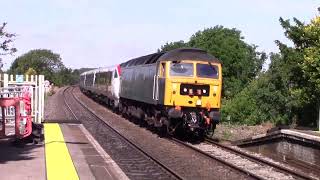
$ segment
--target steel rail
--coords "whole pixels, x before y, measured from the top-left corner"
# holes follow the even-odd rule
[[[167,171],[173,176],[177,179],[181,180],[185,179],[183,177],[173,170],[168,167],[145,151],[140,147],[121,134],[120,132],[111,126],[106,122],[103,120],[102,120],[103,118],[96,114],[80,100],[76,97],[75,97],[74,93],[71,92],[72,97],[84,108],[92,115],[98,119],[106,125],[115,133],[128,143],[139,151],[143,154],[148,158],[150,159]],[[78,118],[72,110],[68,103],[66,102],[66,98],[64,98],[66,104],[69,110],[77,120],[79,120]],[[72,88],[70,86],[63,91],[63,95],[65,93],[66,89]]]
[[[210,158],[220,162],[226,165],[243,173],[255,179],[262,180],[264,180],[265,179],[251,172],[237,166],[229,162],[222,159],[209,154],[209,153],[203,151],[197,148],[192,146],[193,145],[188,144],[185,142],[173,137],[171,137],[171,140],[179,144],[187,147],[197,152]]]
[[[220,144],[209,138],[205,138],[205,142],[212,144],[228,151],[236,154],[242,157],[250,160],[260,164],[265,164],[287,174],[293,175],[299,178],[311,180],[315,180],[315,178],[311,177],[304,173],[295,171],[277,164],[257,157],[252,155],[230,147]],[[104,123],[112,130],[121,137],[148,157],[154,161],[166,170],[172,174],[175,178],[179,179],[183,179],[181,176],[150,155],[135,144],[125,137],[119,132],[103,120],[100,116],[96,114],[72,93],[71,93],[74,99],[83,107],[91,113],[91,114]],[[266,179],[262,177],[255,174],[254,173],[242,168],[220,158],[214,156],[182,141],[173,137],[170,137],[173,141],[183,145],[196,151],[199,153],[211,158],[224,164],[245,174],[255,179]],[[78,119],[64,98],[65,103],[70,111],[77,120]],[[67,87],[69,88],[64,89],[63,93],[68,89],[72,87]]]
[[[304,173],[295,171],[286,167],[281,166],[277,164],[255,156],[244,152],[230,147],[216,142],[213,140],[209,138],[205,138],[205,142],[212,144],[228,151],[232,153],[234,153],[240,155],[240,156],[250,160],[261,164],[262,163],[272,167],[281,171],[287,174],[293,175],[300,178],[305,179],[312,180],[316,180],[315,178],[311,177]]]

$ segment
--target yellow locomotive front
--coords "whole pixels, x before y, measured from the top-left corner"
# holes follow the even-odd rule
[[[165,77],[164,99],[163,103],[167,108],[168,115],[171,119],[168,131],[174,131],[179,126],[186,130],[194,132],[205,133],[212,135],[216,125],[220,119],[221,94],[222,84],[222,69],[220,61],[204,60],[190,60],[186,59],[186,60],[160,62],[160,76]]]
[[[160,52],[136,58],[121,64],[121,85],[119,111],[127,116],[133,116],[138,119],[142,119],[155,127],[160,128],[166,127],[169,134],[173,134],[176,130],[181,129],[183,133],[188,132],[202,136],[205,134],[213,134],[216,125],[220,119],[220,105],[222,81],[221,64],[219,60],[201,49],[189,48],[182,48],[164,52]]]

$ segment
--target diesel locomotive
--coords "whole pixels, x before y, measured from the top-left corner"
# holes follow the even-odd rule
[[[96,91],[94,87],[96,79],[95,75],[91,75],[92,83],[89,89],[84,80],[88,80],[86,76],[91,73],[86,72],[81,75],[81,89],[106,98],[108,102],[113,100],[113,108],[127,116],[143,120],[156,127],[165,127],[168,134],[174,134],[177,130],[181,130],[186,133],[196,134],[202,136],[206,134],[212,135],[217,123],[219,123],[220,117],[222,78],[222,71],[221,62],[216,58],[203,50],[192,48],[183,48],[165,52],[160,52],[132,59],[114,67],[113,73],[117,73],[116,78],[119,78],[119,84],[115,84],[119,89],[117,98],[110,100],[108,94]],[[116,76],[111,76],[110,82]],[[111,88],[105,88],[106,92]]]

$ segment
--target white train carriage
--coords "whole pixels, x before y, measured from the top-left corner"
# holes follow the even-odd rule
[[[81,90],[87,93],[93,94],[101,99],[106,103],[111,106],[117,109],[119,102],[120,80],[120,67],[118,64],[117,66],[113,66],[104,68],[100,68],[85,72],[80,75],[80,84]]]

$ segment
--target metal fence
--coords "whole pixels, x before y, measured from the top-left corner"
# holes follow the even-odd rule
[[[36,123],[40,123],[43,121],[44,111],[44,75],[30,75],[32,76],[24,75],[16,75],[0,74],[0,98],[9,97],[22,97],[22,92],[28,90],[31,95],[32,121]],[[12,119],[14,123],[15,114],[14,107],[10,107],[5,110],[6,121],[12,121]]]

